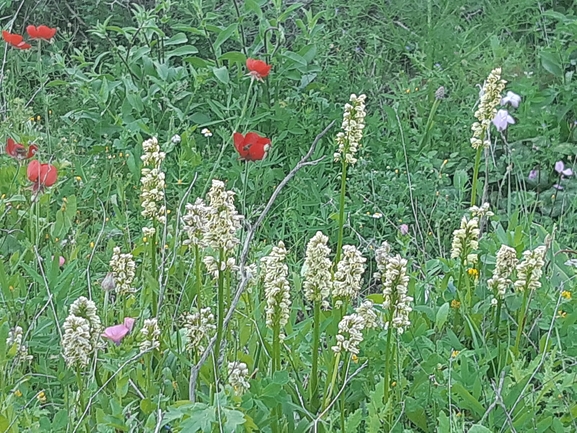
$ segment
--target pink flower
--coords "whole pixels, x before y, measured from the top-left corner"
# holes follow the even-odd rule
[[[539,172],[538,170],[534,169],[532,170],[531,170],[528,176],[528,179],[531,180],[536,180],[538,178]]]
[[[573,174],[573,172],[571,168],[565,168],[564,165],[563,161],[557,161],[555,165],[555,170],[558,174],[566,176],[572,176]]]
[[[65,263],[66,261],[64,257],[60,256],[59,257],[59,266],[62,267]],[[52,256],[51,259],[54,260],[54,256]]]
[[[501,105],[505,105],[509,104],[515,108],[518,108],[519,104],[520,103],[522,98],[518,95],[511,91],[508,91],[505,97],[503,97],[501,101]]]
[[[399,226],[399,230],[402,236],[407,235],[409,232],[409,226],[406,224],[402,224]]]
[[[123,339],[132,329],[136,320],[128,317],[124,319],[124,323],[122,324],[112,326],[105,329],[102,335],[102,337],[109,339],[119,346]]]
[[[515,124],[515,121],[512,116],[510,116],[507,110],[502,109],[497,112],[495,117],[492,122],[500,133],[506,130],[509,124]]]

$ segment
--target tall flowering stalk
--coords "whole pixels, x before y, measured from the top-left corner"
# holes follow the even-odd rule
[[[344,312],[348,303],[356,299],[361,288],[362,276],[365,270],[365,264],[366,260],[354,245],[346,245],[342,247],[342,259],[338,262],[334,278],[332,292],[335,307],[341,309],[341,312]]]
[[[497,344],[501,313],[503,300],[507,290],[513,282],[509,277],[515,269],[518,262],[516,250],[506,245],[502,245],[497,253],[495,269],[491,278],[487,282],[488,287],[493,291],[494,299],[497,305],[495,320],[495,327],[494,340]]]
[[[480,100],[478,108],[474,115],[477,120],[472,126],[473,136],[470,140],[473,149],[476,149],[476,153],[472,183],[471,206],[476,205],[477,184],[482,151],[490,146],[489,133],[491,122],[495,117],[497,112],[496,107],[501,103],[501,94],[506,86],[506,81],[501,79],[501,68],[497,68],[492,70],[482,88],[480,95]]]
[[[479,216],[470,217],[463,216],[459,229],[454,230],[451,251],[451,258],[459,260],[459,274],[457,286],[457,293],[459,301],[463,302],[466,309],[471,303],[471,294],[469,288],[468,280],[466,280],[467,284],[467,291],[464,297],[462,294],[461,285],[463,279],[465,266],[477,264],[478,258],[476,252],[478,248],[478,241],[480,233],[479,224]]]
[[[398,255],[394,256],[390,255],[390,246],[385,242],[376,250],[377,271],[373,276],[382,283],[383,291],[383,308],[385,312],[385,328],[387,331],[387,336],[385,354],[384,397],[384,403],[387,403],[389,396],[392,377],[393,357],[392,338],[394,328],[398,334],[402,334],[410,325],[409,314],[412,310],[410,305],[414,299],[408,295],[408,289],[409,277],[407,274],[407,260]]]
[[[526,317],[528,308],[528,303],[533,291],[541,287],[540,279],[542,275],[542,269],[544,265],[544,259],[547,249],[545,246],[540,246],[533,250],[528,250],[523,253],[523,260],[516,265],[517,278],[514,284],[515,290],[523,293],[523,299],[521,309],[519,310],[517,319],[518,327],[513,353],[518,356],[519,350],[520,340],[523,333],[526,321]]]
[[[336,141],[338,145],[338,149],[334,154],[334,158],[335,162],[341,162],[341,183],[339,209],[337,249],[335,263],[339,263],[341,252],[341,248],[343,243],[344,223],[344,216],[346,187],[347,171],[348,165],[352,165],[357,162],[356,155],[361,140],[363,136],[363,131],[365,127],[365,104],[366,94],[359,95],[351,94],[349,101],[350,103],[345,104],[344,110],[343,121],[341,127],[342,131],[337,134]]]
[[[235,269],[235,260],[232,256],[240,241],[237,235],[243,218],[236,210],[234,203],[235,192],[225,190],[224,182],[217,180],[212,180],[212,186],[208,193],[209,205],[205,237],[206,244],[216,252],[217,256],[205,256],[204,262],[209,272],[213,274],[218,280],[217,300],[218,304],[217,317],[217,336],[215,348],[219,352],[222,338],[225,302],[225,272]],[[231,297],[227,286],[226,294],[227,300]]]
[[[288,267],[285,263],[287,252],[283,242],[279,240],[279,243],[274,247],[269,255],[261,259],[262,266],[261,271],[263,275],[266,304],[266,323],[273,331],[273,339],[272,372],[280,370],[280,343],[284,338],[282,330],[287,323],[290,316],[290,286],[288,280]]]
[[[272,375],[281,369],[280,344],[284,337],[282,330],[288,322],[290,315],[290,286],[288,280],[288,267],[285,262],[287,251],[283,242],[279,241],[268,256],[261,258],[263,281],[266,304],[266,325],[273,330],[272,353],[272,367],[271,371]],[[276,433],[279,431],[278,421],[281,417],[280,404],[274,410],[274,415],[275,419],[272,425],[272,431]]]
[[[312,349],[312,366],[310,380],[310,400],[312,405],[316,401],[318,381],[318,364],[321,322],[320,317],[321,306],[328,306],[327,298],[330,294],[331,286],[331,268],[332,264],[329,258],[330,249],[327,245],[328,237],[324,235],[319,231],[310,240],[307,246],[304,267],[304,281],[303,283],[304,295],[307,300],[313,303],[313,326]]]
[[[200,309],[202,305],[202,286],[201,257],[200,248],[206,246],[206,235],[208,231],[208,218],[211,211],[211,208],[205,204],[201,198],[197,198],[194,204],[186,203],[186,214],[183,216],[182,221],[185,230],[189,238],[182,243],[188,246],[194,250],[195,269],[196,301],[197,307]]]
[[[142,145],[144,153],[141,157],[143,164],[141,171],[141,196],[142,216],[150,220],[153,226],[143,228],[143,232],[144,236],[150,237],[150,248],[151,270],[154,279],[158,277],[157,262],[157,222],[165,226],[167,219],[167,210],[165,206],[165,175],[160,166],[164,160],[166,155],[161,150],[156,136],[143,142]],[[156,315],[156,295],[151,288],[152,309],[153,315]]]
[[[83,397],[83,393],[84,387],[81,375],[81,371],[89,365],[91,356],[96,353],[99,347],[102,328],[95,303],[85,297],[79,297],[70,307],[69,314],[63,325],[64,333],[61,343],[64,359],[68,367],[75,369],[76,376],[79,393],[79,400],[80,410],[83,411],[85,407]]]

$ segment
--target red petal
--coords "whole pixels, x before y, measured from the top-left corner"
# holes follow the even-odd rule
[[[22,50],[29,49],[31,48],[31,45],[27,43],[23,42],[22,42],[18,44],[14,47]]]
[[[234,147],[235,145],[236,150],[240,152],[240,148],[241,150],[243,146],[245,141],[245,137],[240,133],[236,132],[233,135]]]
[[[26,28],[26,32],[28,33],[29,37],[35,39],[40,37],[39,33],[39,29],[38,29],[33,25],[28,25]]]
[[[27,176],[29,180],[33,182],[37,182],[38,178],[39,178],[41,169],[41,164],[36,160],[34,160],[29,163],[27,170]]]
[[[269,75],[272,66],[263,61],[249,58],[246,62],[247,67],[250,72],[255,74],[258,78],[264,78]]]
[[[47,26],[43,25],[40,25],[37,29],[39,37],[44,39],[49,40],[56,34],[57,29],[55,28],[51,28]]]
[[[57,179],[57,168],[50,164],[42,164],[40,175],[40,183],[45,186],[49,187],[55,184]]]
[[[26,157],[27,159],[31,158],[35,155],[38,150],[38,146],[34,144],[30,144],[32,145],[29,145],[28,150]]]

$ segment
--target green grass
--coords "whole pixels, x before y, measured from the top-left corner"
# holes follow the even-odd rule
[[[0,347],[0,432],[70,431],[279,432],[572,432],[577,430],[575,378],[577,314],[574,297],[575,200],[577,188],[573,174],[562,179],[554,169],[557,160],[573,168],[577,137],[574,74],[577,61],[577,19],[570,1],[358,1],[326,0],[301,3],[257,0],[236,3],[193,0],[186,2],[159,1],[141,5],[44,2],[35,6],[0,3],[6,29],[22,34],[29,23],[59,27],[54,43],[22,51],[6,46],[0,95],[2,137],[39,145],[38,160],[58,167],[58,183],[33,199],[26,163],[0,155],[0,342],[11,341]],[[479,245],[451,258],[453,235],[469,208],[475,161],[471,128],[482,82],[499,66],[507,88],[523,97],[519,109],[509,109],[516,121],[501,135],[491,126],[492,147],[481,155],[477,205],[487,200],[496,216],[480,221]],[[344,245],[353,245],[367,258],[358,296],[339,307],[331,296],[320,313],[303,294],[306,245],[318,230],[326,234],[334,263],[341,225]],[[185,204],[206,197],[214,178],[223,181],[243,219],[234,248],[203,244],[197,249],[183,245]],[[80,342],[62,343],[72,304],[81,296],[93,300],[104,329],[136,318],[134,328],[118,346],[93,334],[99,345],[85,365],[66,364],[62,350]],[[538,289],[515,292],[512,282],[523,279],[522,269],[513,270],[504,298],[493,305],[490,283],[501,244],[514,248],[518,259],[543,244],[547,247]],[[403,284],[387,273],[377,279],[377,251],[385,240],[407,263],[410,326],[401,334],[384,328],[391,312],[383,304],[387,279],[393,285],[392,304]],[[168,224],[150,221],[141,215],[142,142],[156,136],[162,151]],[[347,164],[344,208],[341,204],[341,164],[333,161],[344,108],[351,94],[367,94],[365,126],[356,164]],[[362,329],[358,354],[334,352],[340,321],[368,298],[380,320],[376,329]],[[101,284],[109,272],[115,246],[135,260],[134,295],[103,290]],[[271,149],[264,161],[240,162],[231,138],[233,133],[255,131],[273,140]],[[285,325],[266,290],[290,286],[291,305]],[[187,333],[199,308],[210,308],[215,324],[196,340]],[[274,66],[262,83],[246,78],[246,57],[261,58]],[[274,275],[262,276],[262,259],[271,255],[282,240],[289,253]],[[281,190],[275,190],[308,151],[314,139],[334,120],[336,124],[320,139],[308,161]],[[247,271],[248,282],[235,266],[211,275],[202,259],[233,259]],[[150,318],[158,320],[159,346],[142,351]],[[233,362],[246,363],[246,384],[230,375]],[[222,326],[222,350],[204,351]],[[313,364],[318,363],[317,391],[310,390]],[[20,343],[8,335],[17,326],[23,330]],[[141,228],[155,225],[156,236],[144,236]],[[401,223],[409,226],[408,235],[400,234]],[[212,218],[215,228],[227,218]],[[442,85],[444,98],[434,96]]]

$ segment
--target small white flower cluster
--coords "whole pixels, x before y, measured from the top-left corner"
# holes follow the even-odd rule
[[[223,182],[218,180],[212,180],[212,186],[208,193],[209,204],[210,212],[208,218],[208,226],[206,236],[206,240],[209,246],[215,249],[223,249],[226,251],[231,251],[240,243],[236,233],[241,227],[241,223],[243,216],[237,213],[234,203],[235,192],[231,191],[227,191]]]
[[[375,311],[373,302],[367,299],[366,299],[355,309],[356,313],[364,319],[365,323],[364,328],[369,329],[376,328],[378,324],[378,317]]]
[[[290,297],[290,286],[287,278],[288,274],[288,267],[285,262],[287,251],[283,242],[279,241],[278,245],[274,247],[269,255],[261,259],[262,266],[261,270],[263,277],[266,302],[266,325],[273,328],[278,324],[282,329],[288,322],[291,302]],[[281,333],[281,340],[285,335]]]
[[[133,282],[135,275],[136,264],[131,253],[121,253],[120,247],[114,247],[113,251],[113,255],[110,261],[110,264],[117,294],[122,295],[128,295],[136,292],[136,290],[133,286]]]
[[[512,282],[509,277],[515,268],[518,262],[515,249],[512,248],[506,245],[502,245],[497,254],[495,268],[492,276],[487,282],[488,286],[493,290],[496,298],[501,300],[505,295],[507,289]]]
[[[186,312],[183,316],[183,325],[188,340],[186,346],[187,350],[197,353],[203,353],[205,349],[203,345],[204,340],[210,340],[216,329],[215,318],[209,307],[205,307],[198,312],[191,314]]]
[[[407,274],[407,260],[402,258],[399,254],[395,256],[389,256],[386,267],[383,284],[383,308],[386,310],[392,310],[392,323],[385,322],[385,330],[390,326],[396,329],[399,334],[402,334],[406,328],[410,326],[409,314],[412,310],[410,304],[414,299],[408,295],[408,289],[409,277]],[[386,312],[384,317],[391,317]]]
[[[330,249],[327,245],[328,239],[322,232],[318,231],[313,238],[311,238],[307,245],[304,267],[304,280],[303,285],[304,295],[307,300],[313,302],[322,302],[324,308],[328,307],[328,303],[327,299],[330,294],[331,286],[331,269],[332,263],[329,257]]]
[[[100,334],[102,329],[100,320],[95,303],[85,297],[79,297],[70,307],[69,314],[63,325],[64,333],[61,343],[63,350],[63,355],[68,367],[84,368],[89,364],[91,355],[98,349]]]
[[[476,217],[481,218],[487,216],[485,217],[490,217],[494,216],[494,214],[490,209],[490,204],[486,202],[481,206],[473,206],[468,209],[471,213],[472,217]]]
[[[201,198],[197,198],[194,204],[188,203],[185,205],[186,213],[182,218],[183,225],[189,239],[185,240],[182,244],[192,246],[205,246],[204,241],[208,228],[208,218],[211,208],[205,204]]]
[[[389,242],[384,241],[380,247],[376,249],[375,254],[375,258],[377,266],[377,271],[373,275],[374,278],[379,280],[383,279],[386,272],[386,269],[391,249]]]
[[[332,292],[332,296],[337,299],[334,305],[338,308],[342,305],[344,300],[353,301],[358,295],[361,288],[362,276],[365,270],[365,264],[366,260],[354,245],[346,245],[342,247],[342,255],[337,267],[334,277]]]
[[[348,352],[354,355],[358,355],[359,351],[358,345],[363,341],[363,336],[362,332],[366,323],[364,318],[360,315],[354,312],[353,314],[344,316],[338,326],[338,333],[336,337],[336,345],[331,347],[334,353]]]
[[[212,275],[214,279],[218,278],[220,272],[223,272],[227,270],[233,271],[237,271],[238,269],[235,258],[230,256],[220,263],[220,270],[219,267],[219,262],[214,256],[208,255],[203,258],[203,263],[204,263],[208,273]]]
[[[346,164],[353,164],[357,162],[355,155],[358,149],[359,144],[363,136],[363,131],[365,127],[365,103],[366,95],[363,94],[357,97],[354,93],[349,98],[350,103],[346,103],[341,129],[343,130],[337,134],[336,139],[338,146],[338,151],[334,153],[334,159],[336,163],[344,159]]]
[[[141,213],[143,217],[152,220],[156,220],[162,224],[166,224],[166,217],[167,211],[164,203],[165,199],[165,175],[161,169],[161,164],[165,157],[165,153],[160,151],[160,147],[156,138],[154,137],[142,143],[144,153],[141,157],[144,166],[141,171],[141,205],[143,209]]]
[[[517,279],[514,284],[515,289],[518,291],[529,291],[537,289],[541,287],[540,279],[542,275],[542,269],[544,265],[544,259],[546,252],[546,246],[540,246],[533,250],[528,250],[523,253],[523,261],[517,264],[516,268],[517,272]]]
[[[143,237],[151,238],[156,233],[156,229],[153,227],[143,227],[142,229]]]
[[[478,240],[480,232],[479,227],[479,221],[477,217],[469,219],[465,216],[461,219],[461,225],[459,229],[454,230],[451,252],[451,258],[455,259],[458,258],[462,258],[463,254],[467,254],[466,261],[469,263],[476,263],[477,259],[477,255],[470,252],[478,250]]]
[[[479,120],[472,125],[473,136],[470,140],[472,146],[475,150],[481,147],[489,147],[491,143],[488,137],[488,133],[492,119],[494,119],[497,112],[496,107],[501,103],[501,94],[505,87],[506,81],[501,79],[501,68],[496,68],[491,72],[480,93],[480,101],[479,106],[474,115]]]
[[[33,358],[33,356],[28,354],[28,350],[25,344],[23,344],[23,330],[20,326],[16,326],[10,330],[6,341],[6,345],[9,351],[13,346],[17,346],[16,347],[14,358],[16,362],[21,363],[26,362],[30,362]]]
[[[161,333],[158,324],[157,318],[153,318],[144,320],[143,326],[139,333],[140,341],[139,348],[141,353],[147,351],[151,349],[157,349],[160,347],[160,343],[159,338]]]
[[[246,363],[236,361],[228,363],[228,369],[229,373],[228,378],[229,384],[234,388],[236,395],[241,395],[245,390],[250,388],[250,384],[247,380],[249,373]]]

